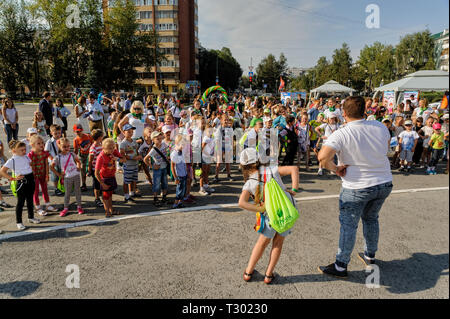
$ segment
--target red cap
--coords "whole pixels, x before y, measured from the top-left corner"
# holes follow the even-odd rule
[[[73,128],[73,131],[76,132],[82,132],[83,130],[83,126],[82,128],[81,124],[75,124]]]

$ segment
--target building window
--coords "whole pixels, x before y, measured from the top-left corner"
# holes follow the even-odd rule
[[[168,31],[177,30],[177,24],[167,23],[165,24],[156,24],[156,30],[161,31]]]
[[[178,0],[157,0],[157,4],[155,5],[178,5]]]
[[[151,19],[152,17],[152,11],[138,11],[137,14],[137,18],[138,20],[147,19]]]
[[[167,36],[160,36],[159,39],[161,43],[176,43],[178,42],[178,38],[177,37]]]
[[[153,24],[140,24],[139,29],[141,31],[152,31],[153,29]]]

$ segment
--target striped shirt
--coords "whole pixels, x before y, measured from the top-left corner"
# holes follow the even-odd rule
[[[102,152],[102,147],[101,143],[98,147],[95,143],[90,147],[89,154],[92,155],[92,168],[95,169],[97,159],[98,155]]]

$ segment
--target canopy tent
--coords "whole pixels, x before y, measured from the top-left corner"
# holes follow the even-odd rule
[[[342,93],[352,95],[355,90],[351,88],[342,85],[335,81],[331,80],[319,87],[310,91],[310,96],[313,98],[317,99],[319,94],[322,93],[333,94]]]
[[[444,71],[436,70],[426,70],[422,71],[419,71],[408,75],[404,78],[386,85],[376,88],[375,91],[374,98],[379,97],[383,92],[388,91],[395,91],[395,97],[396,105],[398,105],[403,98],[403,92],[410,91],[430,92],[431,91],[445,91],[449,90],[449,73]]]

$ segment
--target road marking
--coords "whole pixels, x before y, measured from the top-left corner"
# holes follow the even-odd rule
[[[171,210],[150,212],[124,216],[109,218],[110,219],[91,220],[56,226],[40,229],[32,229],[25,231],[12,233],[8,234],[0,235],[0,241],[15,238],[60,230],[75,228],[91,225],[103,224],[118,221],[137,218],[157,216],[179,213],[185,213],[208,210],[217,210],[238,207],[238,203],[233,203],[231,204],[225,204],[209,205],[197,207],[193,207]],[[414,189],[396,190],[391,193],[393,194],[415,193],[420,192],[442,191],[449,190],[449,187],[437,187],[433,188]],[[296,200],[300,202],[328,199],[334,199],[339,198],[339,195],[322,195],[324,196],[301,197],[296,197]]]

